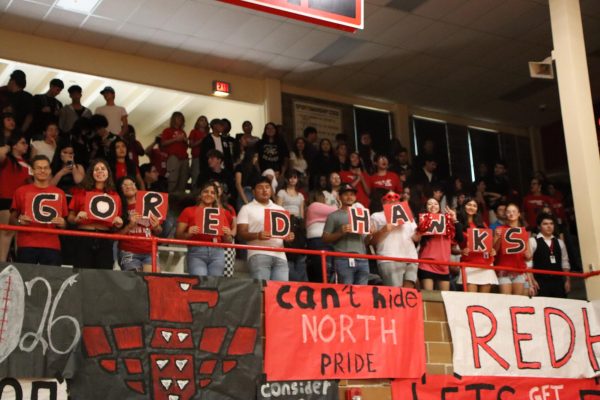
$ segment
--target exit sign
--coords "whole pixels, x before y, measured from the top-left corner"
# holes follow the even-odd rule
[[[363,29],[364,23],[364,0],[221,0],[221,1],[253,9],[317,24],[326,26],[341,30],[353,32],[358,29]]]
[[[216,80],[214,81],[213,82],[213,94],[217,96],[225,97],[229,95],[231,91],[231,87],[230,83],[222,81]]]

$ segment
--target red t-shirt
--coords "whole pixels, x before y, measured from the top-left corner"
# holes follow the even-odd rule
[[[461,262],[482,264],[493,265],[494,257],[490,254],[486,254],[478,252],[469,252],[469,254],[465,256],[466,255],[461,255]],[[464,231],[465,235],[466,235],[468,228],[477,228],[476,224],[470,222]],[[467,240],[465,236],[465,240],[459,244],[461,250],[467,247]],[[487,228],[487,224],[484,223],[484,227]]]
[[[552,198],[546,195],[537,195],[529,194],[523,198],[523,211],[524,211],[527,224],[530,227],[537,227],[536,220],[537,216],[543,207],[544,203],[546,203],[551,207],[553,207],[554,201]]]
[[[189,138],[190,142],[195,142],[203,139],[206,137],[207,133],[204,131],[194,129],[189,133]],[[200,157],[201,151],[201,147],[199,144],[198,146],[192,147],[192,158],[196,158]]]
[[[13,198],[16,189],[19,187],[27,184],[31,175],[29,166],[25,163],[23,159],[17,159],[19,164],[15,165],[7,156],[4,161],[0,165],[0,198],[9,199]]]
[[[166,164],[169,154],[166,153],[155,148],[151,152],[149,157],[152,165],[158,170],[159,176],[164,177],[167,171]]]
[[[148,254],[152,252],[152,244],[150,241],[138,240],[133,238],[130,240],[119,240],[119,249],[125,251],[131,252],[137,254]],[[152,235],[152,232],[149,224],[147,225],[138,222],[137,226],[128,232],[127,234],[136,237],[148,237]],[[131,215],[135,210],[135,204],[128,204],[127,207],[128,213]],[[145,220],[141,222],[148,221]]]
[[[525,270],[527,267],[525,257],[525,253],[513,254],[503,254],[502,245],[500,249],[496,255],[494,265],[499,266],[513,267]],[[516,274],[514,272],[506,271],[497,271],[499,276],[504,276],[512,274]],[[500,230],[502,233],[502,229],[506,229],[507,225],[502,225],[495,230]]]
[[[178,141],[167,145],[163,145],[162,150],[170,156],[172,155],[177,157],[178,159],[183,160],[188,158],[187,147],[187,141]],[[168,140],[170,140],[181,135],[185,138],[187,138],[185,131],[181,130],[177,130],[172,128],[166,128],[161,135],[161,140],[163,143]]]
[[[127,176],[127,166],[125,162],[119,162],[117,161],[115,165],[115,181],[116,181],[121,178]]]
[[[185,223],[189,227],[197,225],[196,220],[196,211],[199,206],[193,206],[185,208],[178,218],[178,222]],[[223,237],[221,236],[201,234],[193,235],[189,240],[201,241],[206,242],[214,242],[219,243],[223,241]],[[223,224],[227,227],[231,227],[233,223],[233,219],[235,215],[232,211],[228,209],[222,208],[224,215],[224,219]]]
[[[27,208],[31,206],[27,201],[28,194],[55,193],[60,195],[60,209],[57,210],[60,216],[66,217],[68,213],[67,203],[65,193],[60,189],[54,186],[50,186],[45,188],[40,188],[31,183],[17,188],[14,194],[11,209],[17,211],[20,215],[27,214]],[[61,248],[58,235],[33,232],[17,232],[17,246],[20,248],[46,248],[60,250]],[[34,227],[55,228],[55,225],[35,222],[31,222],[28,226]]]
[[[377,173],[369,177],[369,185],[371,189],[375,189],[379,188],[384,189],[391,190],[399,194],[403,193],[402,192],[402,185],[400,181],[399,177],[395,172],[387,171],[385,175],[378,175]]]
[[[364,206],[368,208],[370,203],[369,197],[364,189],[363,184],[359,181],[355,187],[357,191],[356,196],[358,201]],[[339,171],[341,182],[347,184],[351,184],[357,179],[358,175],[350,171]],[[369,179],[369,175],[362,171],[363,178],[366,184],[370,186]]]
[[[90,192],[100,193],[104,193],[103,191],[96,189],[89,191],[77,188],[78,189],[73,188],[72,197],[69,206],[69,210],[75,212],[75,215],[81,211],[86,211],[86,206],[85,202],[87,193]],[[89,220],[80,220],[78,225],[87,225],[96,224],[109,227],[113,227],[112,221],[107,221]],[[115,191],[107,192],[107,193],[114,196],[116,198],[116,202],[117,212],[116,216],[120,216],[122,207],[120,198]]]

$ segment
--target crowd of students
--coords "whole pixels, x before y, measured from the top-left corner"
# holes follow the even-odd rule
[[[448,290],[464,277],[443,262],[460,261],[467,263],[516,267],[522,272],[500,272],[479,268],[467,268],[467,286],[470,291],[488,292],[497,284],[501,293],[565,296],[570,288],[569,278],[538,276],[527,273],[527,267],[569,271],[568,252],[561,235],[568,234],[569,218],[561,193],[540,175],[531,180],[531,192],[521,198],[509,180],[505,163],[497,160],[490,175],[483,171],[473,184],[460,177],[439,176],[435,143],[427,140],[420,154],[411,164],[408,151],[395,140],[386,153],[374,150],[370,131],[361,133],[355,153],[347,135],[337,134],[334,140],[320,138],[316,128],[306,127],[289,146],[281,126],[267,122],[260,137],[254,136],[252,122],[244,121],[241,133],[232,136],[229,120],[199,116],[188,134],[184,114],[174,111],[167,128],[145,149],[136,139],[135,130],[128,122],[126,109],[115,104],[115,90],[108,86],[101,91],[107,103],[93,113],[80,103],[82,89],[74,84],[68,90],[72,103],[63,107],[56,97],[65,85],[58,79],[51,80],[48,93],[32,96],[24,91],[26,80],[22,71],[14,71],[7,85],[0,89],[3,129],[0,146],[0,223],[131,234],[131,240],[119,240],[116,252],[112,240],[83,237],[64,237],[34,232],[19,232],[16,242],[16,261],[52,265],[69,264],[84,268],[112,268],[116,259],[123,270],[150,271],[152,249],[148,241],[136,240],[136,236],[162,235],[198,242],[198,246],[189,246],[186,256],[189,274],[221,276],[232,259],[223,248],[203,246],[206,242],[235,242],[275,248],[291,247],[424,260],[419,263],[378,260],[377,272],[385,285]],[[251,276],[259,279],[329,281],[351,284],[367,284],[373,277],[368,260],[341,256],[327,261],[327,277],[322,277],[320,257],[252,250],[237,255],[246,257]],[[162,191],[170,195],[170,214],[166,221],[142,217],[135,211],[137,190]],[[26,208],[32,193],[59,193],[59,213],[45,224],[34,222]],[[88,192],[116,194],[119,211],[111,221],[91,220],[84,201]],[[500,250],[503,227],[527,226],[532,233],[524,252],[509,256]],[[264,209],[287,210],[291,216],[293,231],[285,238],[272,238],[264,225]],[[469,251],[465,234],[469,228],[494,228],[494,248],[482,254]],[[198,209],[204,207],[223,209],[222,228],[218,234],[203,233],[197,222]],[[386,221],[383,205],[407,201],[416,220],[395,226]],[[358,207],[371,212],[371,232],[354,234],[348,223],[348,210]],[[0,262],[9,259],[13,233],[0,230]],[[437,213],[446,216],[445,234],[425,235]],[[151,160],[140,165],[140,158],[146,156]]]

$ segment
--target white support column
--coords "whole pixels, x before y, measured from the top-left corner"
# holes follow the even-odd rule
[[[281,124],[283,119],[282,116],[282,108],[281,83],[279,80],[271,79],[265,79],[265,118],[266,122],[273,122],[276,124]]]
[[[575,207],[582,260],[585,271],[589,271],[592,264],[596,269],[600,266],[600,209],[597,204],[600,199],[600,185],[597,178],[600,173],[600,159],[595,131],[593,110],[579,0],[549,0],[554,49],[553,56],[556,61],[557,75],[568,160]],[[587,280],[588,299],[600,299],[600,277],[595,277]]]

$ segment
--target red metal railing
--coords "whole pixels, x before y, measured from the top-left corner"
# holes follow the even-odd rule
[[[119,234],[95,232],[80,230],[69,230],[0,224],[0,230],[5,230],[54,234],[72,236],[103,238],[115,240],[129,240],[133,238],[144,241],[150,241],[152,245],[152,272],[158,272],[158,244],[173,244],[193,246],[215,247],[290,253],[320,256],[323,282],[327,284],[327,274],[326,263],[327,257],[337,257],[393,261],[415,263],[424,263],[459,267],[461,270],[463,290],[467,292],[467,277],[466,268],[478,268],[519,273],[524,272],[545,275],[558,275],[586,279],[592,276],[600,275],[600,271],[584,272],[570,272],[530,269],[524,270],[517,268],[505,266],[493,266],[482,264],[432,260],[390,257],[375,255],[335,252],[335,251],[268,247],[226,243],[203,242],[188,240],[153,237],[142,237]]]

